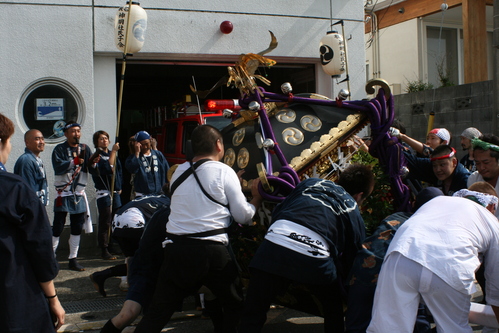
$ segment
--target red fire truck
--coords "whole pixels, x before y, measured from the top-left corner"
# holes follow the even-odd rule
[[[240,110],[238,100],[206,100],[204,104],[204,108],[201,112],[197,111],[198,107],[188,108],[184,113],[178,113],[179,117],[165,120],[160,129],[153,136],[157,137],[158,144],[158,148],[164,155],[170,165],[179,164],[186,161],[186,142],[190,139],[193,129],[200,124],[209,124],[221,130],[230,123],[232,119],[224,117],[223,112],[224,108],[234,111]],[[196,111],[189,111],[196,108]]]

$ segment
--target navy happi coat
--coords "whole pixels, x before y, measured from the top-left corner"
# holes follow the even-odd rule
[[[322,284],[328,284],[332,282],[338,277],[345,279],[357,252],[361,247],[365,234],[364,222],[360,214],[356,201],[340,186],[331,181],[314,178],[310,178],[301,182],[273,212],[272,217],[273,224],[270,226],[265,239],[260,246],[249,266],[301,283]],[[279,220],[289,221],[300,226],[301,234],[291,231],[278,237],[285,237],[310,246],[302,249],[301,253],[284,246],[278,241],[270,241],[270,233],[274,232],[273,227],[274,223]],[[311,241],[315,238],[310,236],[302,230],[311,230],[312,234],[325,241],[318,251],[317,241]]]
[[[4,171],[0,167],[0,231],[0,262],[2,266],[0,270],[0,332],[50,332],[54,332],[47,301],[38,282],[46,282],[54,279],[58,272],[58,265],[55,259],[52,247],[52,232],[45,208],[34,192],[21,177]]]

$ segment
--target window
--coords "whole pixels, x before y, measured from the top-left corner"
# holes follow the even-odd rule
[[[442,86],[464,84],[464,55],[463,30],[459,27],[443,27],[440,36],[440,27],[427,25],[426,28],[426,57],[427,79],[436,89]],[[493,79],[493,48],[492,43],[493,33],[489,31],[487,34],[487,45],[484,50],[487,52],[488,72],[488,80]]]
[[[62,129],[68,121],[73,120],[81,123],[84,111],[83,100],[75,88],[65,81],[51,78],[39,80],[27,88],[22,95],[20,102],[19,109],[26,126],[25,130],[34,129],[40,130],[48,142],[58,142],[63,135]]]
[[[183,138],[182,153],[186,155],[187,155],[187,141],[191,139],[191,137],[192,133],[197,126],[199,126],[199,122],[187,121],[183,123],[183,127],[184,131],[183,134]]]
[[[226,118],[222,116],[218,117],[207,117],[205,118],[206,122],[206,124],[213,126],[221,131],[224,127],[228,126],[232,121],[232,119],[230,118]]]
[[[176,152],[176,139],[177,133],[178,123],[174,122],[175,123],[167,123],[165,129],[166,133],[165,138],[164,150],[165,154],[175,154]]]
[[[459,84],[459,71],[460,73],[458,54],[458,45],[461,46],[458,39],[458,29],[450,28],[443,28],[440,36],[440,28],[438,27],[427,26],[427,57],[428,83],[431,83],[436,88],[443,86]]]

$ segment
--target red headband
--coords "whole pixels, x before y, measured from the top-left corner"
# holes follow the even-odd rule
[[[456,151],[455,149],[451,147],[451,151],[452,150],[449,154],[437,157],[434,157],[430,158],[430,161],[433,161],[445,159],[453,157],[455,155]]]

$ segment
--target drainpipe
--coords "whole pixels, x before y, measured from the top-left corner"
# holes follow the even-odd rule
[[[372,74],[372,78],[380,78],[380,51],[379,38],[378,21],[377,16],[373,10],[368,10],[366,9],[364,14],[369,16],[371,20],[371,28],[372,42],[370,47],[372,56],[372,61],[370,70]]]
[[[381,74],[380,57],[380,44],[379,37],[380,37],[378,24],[378,20],[377,16],[373,11],[371,14],[373,22],[373,24],[376,30],[375,32],[373,46],[373,65],[374,69],[373,74],[373,78],[380,78]],[[499,0],[495,0],[495,1],[499,1]]]

